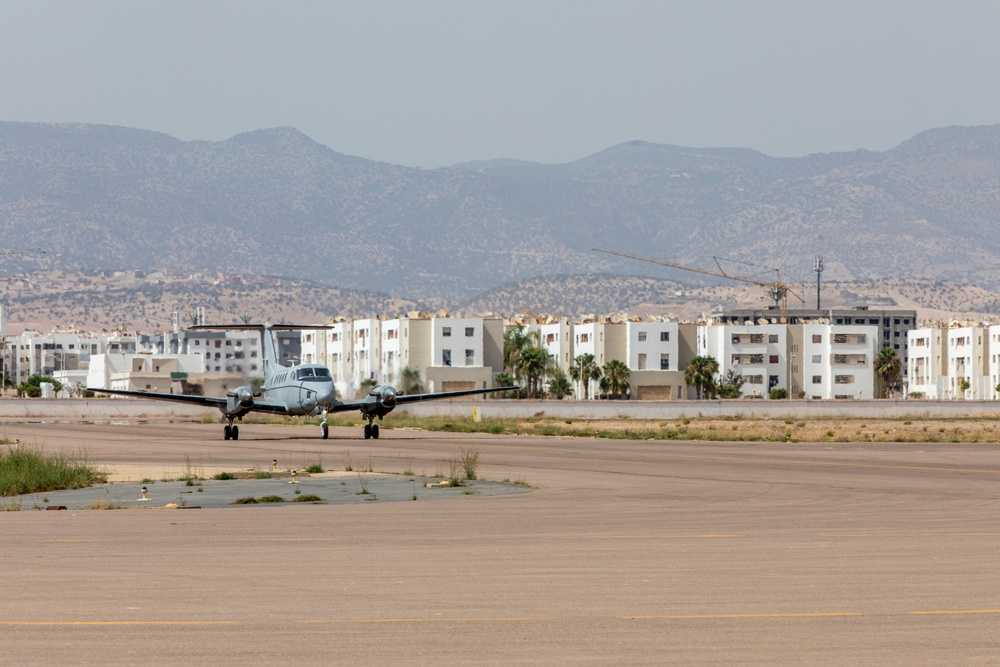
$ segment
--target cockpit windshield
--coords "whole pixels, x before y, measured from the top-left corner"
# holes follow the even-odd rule
[[[296,380],[303,381],[323,382],[332,379],[329,370],[325,368],[304,367],[296,370]]]

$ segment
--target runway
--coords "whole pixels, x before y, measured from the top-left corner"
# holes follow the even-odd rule
[[[326,442],[310,427],[246,425],[238,442],[222,442],[218,424],[4,424],[3,435],[54,450],[85,451],[89,460],[119,470],[245,469],[280,461],[340,468],[345,452],[380,471],[432,473],[463,448],[479,448],[481,478],[521,480],[535,488],[528,494],[406,502],[183,511],[0,512],[0,556],[6,583],[0,602],[0,632],[7,664],[330,664],[693,664],[987,664],[1000,655],[1000,450],[995,445],[704,443],[443,434],[385,429],[379,441],[358,439],[357,429],[334,429]]]

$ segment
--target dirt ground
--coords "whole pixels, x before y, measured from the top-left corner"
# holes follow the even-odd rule
[[[584,435],[588,429],[598,437],[641,437],[689,440],[730,441],[850,442],[885,442],[1000,443],[998,420],[987,418],[912,418],[902,419],[845,419],[841,418],[783,419],[756,419],[744,418],[672,420],[666,421],[608,420],[602,421],[543,419],[520,422],[525,431],[555,435]]]

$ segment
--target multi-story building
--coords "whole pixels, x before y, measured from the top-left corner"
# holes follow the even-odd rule
[[[743,377],[741,396],[751,398],[767,398],[772,390],[779,389],[789,390],[787,326],[782,324],[734,324],[730,325],[709,325],[698,328],[698,350],[700,356],[713,356],[719,364],[719,377],[724,377],[731,369]]]
[[[432,318],[431,323],[431,363],[427,366],[426,373],[429,391],[456,391],[468,389],[492,387],[493,376],[503,368],[503,322],[498,319],[470,318]]]
[[[984,399],[992,396],[993,391],[989,384],[990,379],[989,358],[989,331],[981,327],[957,327],[946,330],[947,362],[947,382],[944,398],[966,399]]]
[[[790,396],[814,399],[872,399],[875,395],[875,381],[874,364],[879,328],[873,325],[850,325],[807,324],[789,327],[791,334],[792,377]]]
[[[909,350],[907,376],[907,395],[916,395],[931,399],[944,398],[946,394],[948,369],[948,355],[946,329],[938,327],[914,329],[908,332],[908,346]]]
[[[901,309],[880,309],[867,306],[859,306],[851,308],[819,309],[793,309],[786,312],[787,324],[829,324],[839,326],[877,326],[877,348],[889,347],[895,351],[901,362],[905,381],[908,368],[907,332],[917,326],[916,311]],[[781,313],[779,308],[771,307],[762,309],[733,309],[711,314],[711,320],[718,323],[729,324],[752,322],[780,323]]]
[[[695,325],[682,325],[675,322],[627,322],[626,327],[627,346],[625,362],[631,370],[629,380],[631,388],[630,397],[637,400],[669,400],[683,398],[685,394],[685,370],[688,363],[694,356]]]

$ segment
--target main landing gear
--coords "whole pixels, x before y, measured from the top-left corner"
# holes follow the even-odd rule
[[[365,439],[379,439],[379,426],[370,422],[374,420],[370,420],[369,424],[365,425],[364,430],[364,435]]]
[[[229,424],[225,426],[224,431],[224,440],[238,440],[239,436],[239,430],[237,425],[233,424],[233,420],[230,418]]]

